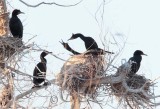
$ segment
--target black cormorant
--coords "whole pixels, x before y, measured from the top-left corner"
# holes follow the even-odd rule
[[[46,67],[47,61],[44,57],[50,53],[51,53],[53,52],[43,51],[40,56],[41,62],[38,63],[35,68],[33,74],[34,78],[33,76],[33,81],[34,85],[33,88],[36,87],[38,87],[41,83],[45,81],[47,66]],[[46,84],[45,82],[44,85]]]
[[[133,55],[134,56],[130,58],[129,61],[129,62],[133,63],[131,65],[131,70],[129,74],[127,75],[130,77],[131,77],[139,70],[142,58],[141,54],[142,55],[144,55],[148,56],[145,54],[140,50],[136,50]]]
[[[24,13],[20,11],[21,10],[16,9],[12,12],[12,16],[9,22],[9,27],[11,32],[13,36],[13,37],[18,38],[22,38],[23,36],[23,26],[21,20],[16,16],[19,14]]]
[[[88,50],[93,49],[98,49],[98,46],[94,39],[91,37],[86,37],[80,33],[76,33],[78,34],[72,34],[71,38],[69,40],[75,39],[79,37],[80,38],[84,41],[86,49]]]
[[[72,49],[68,44],[68,43],[63,42],[63,39],[62,42],[60,42],[64,47],[66,49],[71,52],[75,55],[79,55],[80,53]]]
[[[71,38],[67,40],[70,40],[75,39],[79,37],[80,38],[84,41],[86,49],[89,50],[94,50],[92,49],[96,50],[100,51],[98,50],[102,51],[102,55],[103,54],[105,54],[103,52],[106,52],[112,54],[114,53],[112,52],[102,50],[104,49],[99,48],[95,40],[91,37],[87,37],[80,33],[76,33],[78,34],[72,34]]]

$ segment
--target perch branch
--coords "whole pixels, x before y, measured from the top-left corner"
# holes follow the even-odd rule
[[[14,100],[16,101],[19,100],[19,99],[24,97],[25,96],[26,96],[31,93],[36,92],[39,90],[43,89],[48,87],[48,84],[47,86],[43,86],[36,88],[29,89],[29,90],[16,96]],[[9,101],[11,102],[8,102],[5,108],[8,109],[11,105],[13,102],[13,100]],[[48,82],[52,83],[55,83],[55,79],[53,79]]]
[[[22,72],[13,68],[9,66],[7,66],[7,68],[16,73],[20,75],[31,77],[34,78],[32,77],[40,78],[44,78],[44,77],[39,77],[30,75]],[[46,77],[45,80],[49,82],[49,80],[47,80]]]
[[[51,3],[47,2],[49,3],[45,2],[41,2],[35,5],[32,5],[27,3],[22,0],[19,0],[20,2],[29,7],[34,7],[32,8],[37,7],[41,5],[54,5],[64,7],[70,7],[75,6],[81,3],[83,0],[81,0],[78,2],[74,4],[68,5],[62,5],[55,2],[49,2]]]
[[[15,99],[17,100],[24,97],[25,96],[33,92],[35,92],[41,89],[43,89],[47,87],[48,87],[48,85],[46,86],[42,86],[38,88],[34,88],[27,91],[23,93],[16,96]],[[51,79],[53,80],[49,80],[50,83],[55,83],[55,79]]]
[[[111,76],[103,77],[102,78],[97,78],[97,79],[92,80],[92,85],[96,85],[97,84],[97,81],[99,84],[109,84],[109,83],[112,83],[113,84],[113,83],[118,83],[122,81],[123,78],[125,77],[123,75],[121,75],[117,77],[113,77],[112,75]],[[91,80],[86,81],[85,84],[83,85],[85,87],[89,85],[89,81],[91,81]],[[99,82],[98,81],[99,81]]]

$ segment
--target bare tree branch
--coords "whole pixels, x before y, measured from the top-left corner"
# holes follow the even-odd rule
[[[43,87],[35,88],[31,89],[27,91],[16,96],[14,99],[16,101],[19,99],[24,97],[25,96],[26,96],[31,93],[35,92],[39,90],[47,87],[48,86],[41,86]],[[10,107],[13,102],[13,100],[11,100],[11,101],[7,103],[6,108],[6,109]]]
[[[35,5],[32,5],[27,3],[22,0],[19,0],[19,1],[29,7],[34,7],[32,8],[37,7],[41,5],[54,5],[64,7],[70,7],[75,6],[81,3],[83,0],[81,0],[78,2],[74,4],[68,5],[62,5],[55,2],[49,2],[51,3],[47,2],[49,3],[45,2],[41,2]]]

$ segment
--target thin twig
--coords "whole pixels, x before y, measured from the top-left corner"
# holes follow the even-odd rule
[[[62,5],[55,2],[47,2],[49,3],[45,2],[41,2],[35,5],[32,5],[27,3],[22,0],[19,0],[19,1],[29,7],[30,7],[34,8],[39,6],[42,5],[54,5],[64,7],[72,7],[77,5],[81,3],[83,0],[81,0],[78,2],[74,4],[68,5]]]

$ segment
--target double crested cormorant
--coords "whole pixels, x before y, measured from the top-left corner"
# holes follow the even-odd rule
[[[133,63],[131,65],[131,70],[129,74],[127,75],[130,77],[131,77],[139,70],[142,58],[141,54],[142,55],[144,55],[148,56],[145,54],[140,50],[136,50],[133,55],[134,56],[130,58],[129,61],[129,62]]]
[[[80,53],[72,49],[68,44],[68,43],[63,42],[63,39],[62,42],[60,42],[64,47],[66,49],[71,52],[75,55],[79,55]]]
[[[96,50],[100,51],[98,50],[102,51],[102,53],[103,55],[104,53],[103,52],[107,52],[108,53],[113,54],[113,52],[106,51],[102,50],[104,49],[98,48],[98,46],[95,40],[91,37],[87,37],[81,34],[82,33],[78,33],[76,34],[72,34],[71,38],[67,40],[70,40],[75,39],[79,37],[80,38],[84,41],[86,49],[89,50],[94,50],[92,49]]]
[[[33,75],[34,76],[33,79],[34,86],[32,87],[38,87],[41,83],[45,81],[47,66],[46,67],[47,61],[44,57],[50,53],[51,53],[53,52],[43,51],[40,56],[41,62],[39,62],[36,66],[34,70]],[[48,83],[44,83],[44,85],[46,84]]]
[[[80,53],[72,49],[68,44],[69,43],[66,43],[62,41],[63,42],[59,42],[64,46],[64,48],[71,52],[75,55],[78,55],[83,53]],[[83,54],[86,55],[90,55],[90,54],[94,55],[98,55],[103,54],[103,52],[99,50],[90,49],[92,50],[89,50]]]
[[[9,22],[9,27],[11,32],[13,36],[13,37],[18,38],[22,38],[23,36],[23,26],[21,20],[16,16],[19,14],[24,13],[20,11],[21,10],[16,9],[12,12],[12,16]]]

